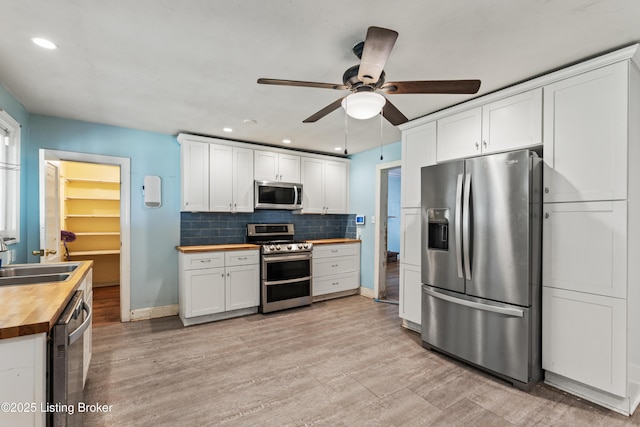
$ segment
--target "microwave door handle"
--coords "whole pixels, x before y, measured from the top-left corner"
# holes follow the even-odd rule
[[[471,253],[470,246],[470,237],[472,224],[470,223],[471,219],[470,211],[471,193],[471,174],[466,174],[465,177],[464,191],[463,220],[463,233],[464,267],[466,280],[471,280],[472,276],[470,254]]]
[[[461,203],[462,197],[463,175],[459,174],[457,178],[454,224],[455,242],[456,261],[457,267],[458,277],[463,279],[464,277],[463,273],[462,250],[462,234],[460,229],[461,221]]]
[[[298,203],[298,193],[297,186],[295,185],[293,186],[294,192],[294,205],[295,207]]]

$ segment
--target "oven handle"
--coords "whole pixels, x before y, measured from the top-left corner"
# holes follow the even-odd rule
[[[285,284],[287,284],[299,282],[307,280],[311,280],[312,276],[307,276],[305,277],[296,278],[278,281],[264,281],[263,284],[267,286]]]
[[[91,326],[92,314],[92,310],[90,306],[84,300],[82,303],[82,308],[87,314],[87,316],[81,325],[75,330],[69,334],[68,339],[68,344],[71,345],[80,338],[87,329]]]
[[[284,261],[301,260],[305,260],[313,258],[310,252],[309,253],[303,254],[289,255],[291,254],[277,256],[279,255],[272,256],[268,255],[264,255],[263,258],[265,262],[275,262]]]

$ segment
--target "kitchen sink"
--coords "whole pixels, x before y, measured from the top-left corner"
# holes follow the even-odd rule
[[[70,273],[76,270],[80,264],[76,263],[66,263],[64,264],[24,264],[12,265],[0,268],[0,279],[5,278],[10,278],[26,276],[31,276],[50,275],[64,273]]]
[[[20,276],[0,277],[0,287],[5,286],[24,285],[40,283],[59,282],[68,280],[71,274],[69,273],[65,273],[63,274],[43,274],[24,276]]]

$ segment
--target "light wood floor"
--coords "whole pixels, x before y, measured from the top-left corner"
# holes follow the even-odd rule
[[[264,315],[260,314],[184,328],[177,317],[105,325],[94,328],[93,360],[86,385],[84,402],[113,405],[110,413],[85,413],[85,425],[90,426],[385,426],[450,426],[455,425],[490,426],[604,426],[640,425],[640,414],[627,418],[544,385],[537,385],[531,393],[522,392],[476,370],[422,348],[419,334],[401,328],[397,305],[377,303],[358,295],[317,303],[312,306]]]
[[[97,287],[93,288],[93,327],[100,326],[107,324],[116,323],[120,323],[120,286],[115,286]]]

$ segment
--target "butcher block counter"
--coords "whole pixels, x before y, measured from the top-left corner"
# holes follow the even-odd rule
[[[70,278],[65,281],[24,285],[0,286],[0,339],[12,338],[27,335],[49,332],[77,289],[91,270],[93,261],[78,261],[79,266],[71,274]]]
[[[219,244],[217,245],[206,245],[184,246],[177,246],[176,248],[179,252],[186,253],[209,252],[223,251],[242,250],[260,249],[260,245],[248,244]]]
[[[358,239],[344,238],[332,238],[330,239],[306,240],[308,242],[314,244],[312,245],[333,244],[354,243],[359,243],[362,241]]]

